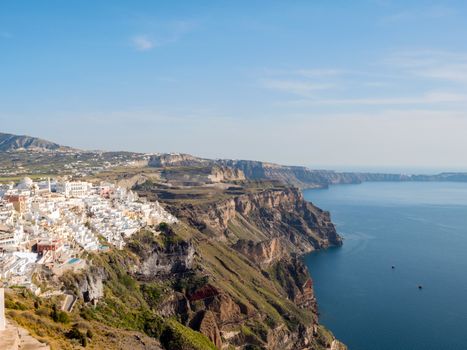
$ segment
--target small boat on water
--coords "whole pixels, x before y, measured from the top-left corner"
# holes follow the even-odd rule
[[[422,285],[418,285],[418,289],[420,290],[424,287]]]

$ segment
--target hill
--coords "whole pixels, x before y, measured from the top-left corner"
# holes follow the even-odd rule
[[[47,151],[62,151],[73,150],[69,147],[63,146],[53,142],[38,138],[24,135],[17,135],[5,133],[0,133],[0,152],[11,151],[24,150]]]

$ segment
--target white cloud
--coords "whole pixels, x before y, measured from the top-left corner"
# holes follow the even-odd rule
[[[132,38],[131,41],[134,48],[139,51],[147,51],[152,49],[157,46],[155,42],[150,38],[147,36],[143,35],[139,35]]]
[[[379,88],[391,86],[392,85],[386,82],[378,81],[367,81],[369,82],[364,82],[363,85],[369,87],[375,88]]]
[[[268,71],[266,75],[272,78],[261,81],[263,87],[269,89],[300,97],[301,99],[291,100],[290,96],[284,95],[288,100],[278,101],[276,105],[301,107],[324,106],[332,107],[345,106],[392,106],[437,105],[466,106],[467,100],[467,53],[431,50],[409,50],[391,53],[383,60],[373,66],[369,66],[367,70],[352,70],[332,68],[323,69],[319,68],[294,69],[286,71]]]
[[[292,80],[285,80],[269,79],[267,80],[263,80],[262,83],[263,87],[273,90],[275,90],[306,97],[307,96],[311,96],[315,91],[331,89],[335,85],[328,83],[314,83],[306,81]]]
[[[178,42],[181,38],[197,28],[199,24],[197,21],[189,20],[183,20],[163,21],[150,18],[143,19],[139,18],[137,23],[145,29],[141,30],[144,34],[133,36],[131,39],[131,43],[134,48],[139,51],[147,51],[162,46],[172,44]]]
[[[353,98],[331,99],[303,99],[290,102],[291,104],[304,106],[319,105],[326,105],[330,106],[345,105],[376,106],[399,105],[424,105],[422,104],[430,105],[444,103],[452,103],[467,102],[467,94],[461,94],[449,92],[441,92],[433,91],[420,96],[404,97],[392,97],[370,98]]]
[[[333,77],[341,75],[345,72],[335,69],[300,69],[302,70],[297,70],[296,73],[301,76],[310,78],[321,77]]]
[[[423,70],[415,71],[415,73],[423,77],[445,80],[453,82],[458,82],[467,83],[467,62],[463,63],[457,63],[445,64],[434,67],[431,67]]]
[[[425,50],[417,51],[406,51],[394,53],[384,61],[388,64],[420,77],[455,82],[467,83],[467,53]]]

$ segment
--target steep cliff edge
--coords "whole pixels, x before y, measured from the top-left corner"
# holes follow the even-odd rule
[[[247,160],[217,159],[213,160],[201,158],[185,154],[162,154],[152,156],[148,166],[156,167],[169,166],[184,166],[211,167],[215,165],[226,167],[242,172],[246,180],[278,181],[284,184],[300,188],[322,188],[337,184],[358,184],[364,182],[374,182],[387,181],[392,182],[421,181],[425,182],[430,181],[467,182],[467,173],[463,172],[451,172],[428,175],[416,174],[386,173],[356,172],[339,172],[331,170],[325,170],[313,169],[303,166],[289,166],[266,162]]]
[[[279,256],[285,254],[296,253],[303,254],[319,248],[325,248],[331,245],[340,245],[342,241],[330,219],[330,214],[305,201],[299,189],[286,187],[277,187],[275,188],[260,189],[256,191],[231,195],[224,199],[199,204],[187,203],[168,204],[168,208],[179,218],[183,218],[203,232],[220,240],[229,242],[241,250],[246,244],[250,247],[259,247],[259,251],[271,250],[271,256]],[[249,250],[251,255],[256,248]]]
[[[188,288],[180,295],[172,297],[170,306],[164,306],[164,310],[172,310],[166,315],[176,315],[182,303],[186,324],[206,335],[216,346],[224,348],[231,346],[240,349],[255,347],[262,349],[325,349],[331,346],[324,334],[329,334],[319,325],[312,281],[306,267],[297,256],[311,251],[343,243],[336,232],[328,213],[305,201],[299,190],[274,183],[247,183],[222,189],[213,187],[192,189],[188,194],[187,189],[159,187],[152,183],[136,186],[139,195],[150,199],[157,198],[183,223],[190,233],[180,234],[180,227],[174,229],[180,235],[190,238],[195,248],[195,276],[203,276],[206,281],[193,288]]]
[[[314,188],[327,187],[334,184],[356,184],[369,181],[409,181],[413,180],[411,176],[402,174],[371,173],[365,172],[338,172],[330,170],[316,170],[301,166],[287,166],[264,162],[244,160],[219,160],[220,163],[234,168],[242,170],[245,175],[248,179],[263,180],[276,180],[288,185],[300,188]]]

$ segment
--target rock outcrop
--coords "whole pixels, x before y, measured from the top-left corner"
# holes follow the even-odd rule
[[[208,310],[206,311],[200,311],[194,318],[191,323],[191,327],[196,330],[205,335],[209,338],[218,349],[222,349],[222,341],[220,331],[216,321],[216,317],[213,312]]]
[[[210,160],[197,157],[187,154],[179,153],[162,153],[160,154],[152,155],[149,160],[148,165],[152,167],[160,168],[167,167],[187,167],[205,165],[212,164],[212,161]]]
[[[141,278],[148,279],[174,274],[183,273],[191,269],[193,264],[195,252],[194,248],[191,242],[180,241],[175,243],[169,243],[164,247],[162,248],[156,245],[151,248],[143,250],[134,250],[141,258],[141,262],[135,270],[135,271]]]
[[[240,169],[224,166],[220,166],[216,165],[211,168],[211,175],[208,175],[208,178],[214,183],[233,181],[242,181],[246,179],[244,173]]]
[[[278,260],[288,253],[282,242],[280,238],[274,236],[274,238],[259,242],[255,242],[252,240],[247,240],[239,239],[233,246],[233,248],[249,258],[252,261],[257,262],[260,266],[265,267]]]

